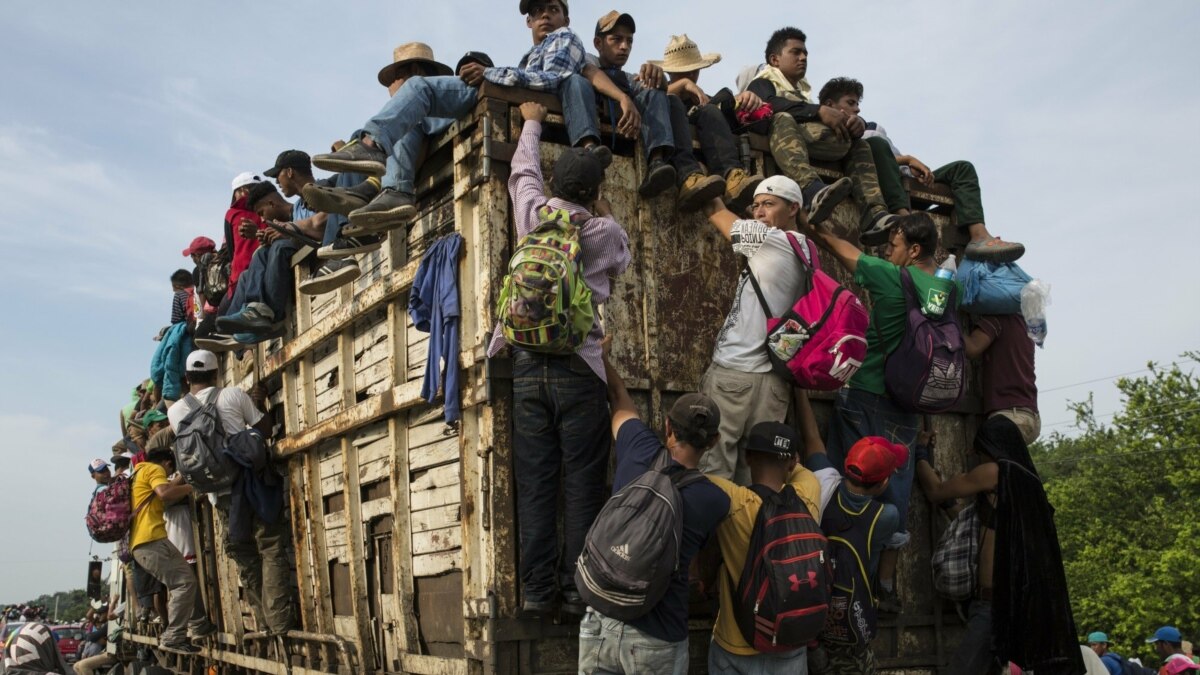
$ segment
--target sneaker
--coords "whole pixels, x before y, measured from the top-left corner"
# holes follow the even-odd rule
[[[199,629],[189,631],[189,636],[193,641],[202,640],[211,636],[218,632],[218,627],[210,621],[206,621]]]
[[[217,318],[216,322],[219,329],[227,333],[247,332],[259,334],[269,332],[274,327],[275,317],[270,307],[261,302],[251,302],[239,311],[229,315]]]
[[[553,608],[553,602],[547,601],[524,600],[520,613],[520,618],[527,619],[538,619],[549,614]]]
[[[885,212],[880,212],[871,219],[869,227],[860,233],[860,241],[864,247],[878,246],[884,244],[888,241],[889,234],[898,216]]]
[[[334,214],[347,215],[352,211],[368,204],[380,191],[377,182],[366,180],[352,187],[346,188],[341,188],[319,185],[313,182],[301,189],[301,194],[305,203],[314,211]]]
[[[202,349],[218,353],[233,351],[240,347],[239,343],[231,336],[214,333],[208,336],[194,339],[194,343],[197,349]]]
[[[331,244],[322,246],[316,251],[319,259],[342,259],[377,250],[381,248],[384,237],[375,235],[363,235],[359,236],[340,236]]]
[[[415,219],[417,212],[413,196],[390,188],[386,188],[367,205],[354,211],[349,214],[350,224],[357,228],[356,235],[392,229],[403,226]]]
[[[744,169],[736,168],[729,171],[725,178],[725,199],[729,209],[740,216],[751,203],[758,185],[764,180],[763,176],[758,174],[750,175]]]
[[[706,175],[702,173],[694,173],[687,177],[678,192],[677,207],[681,212],[688,213],[696,211],[713,199],[721,196],[726,190],[725,180],[718,176]]]
[[[808,214],[809,224],[815,227],[829,218],[837,205],[851,193],[852,183],[849,177],[844,177],[831,184],[814,191],[809,201]]]
[[[990,240],[970,242],[966,247],[964,253],[966,258],[974,260],[999,263],[1014,262],[1023,256],[1025,249],[1022,243],[1004,241],[998,237],[994,237]]]
[[[673,167],[663,159],[656,159],[651,161],[647,168],[647,175],[638,190],[640,196],[647,199],[655,197],[671,187],[676,181],[676,173]]]
[[[587,151],[597,158],[600,162],[603,168],[607,169],[611,165],[613,157],[611,149],[604,145],[598,143],[586,148]]]
[[[385,172],[386,153],[376,147],[369,147],[363,144],[359,139],[351,141],[335,152],[316,155],[312,157],[312,164],[318,168],[333,172],[356,172],[374,176],[382,176]]]
[[[162,649],[175,652],[180,652],[190,654],[196,654],[200,652],[200,648],[188,642],[165,642],[160,645]]]
[[[583,600],[581,594],[575,589],[562,590],[562,598],[561,609],[564,614],[575,615],[581,616],[585,613],[587,606]]]
[[[299,284],[299,292],[314,296],[326,293],[352,282],[361,275],[360,268],[353,259],[346,260],[334,259],[326,262],[309,278]]]

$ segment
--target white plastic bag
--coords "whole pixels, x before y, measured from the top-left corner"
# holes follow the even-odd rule
[[[1045,307],[1051,304],[1050,289],[1050,283],[1035,278],[1023,287],[1020,294],[1021,302],[1021,311],[1026,323],[1027,333],[1038,347],[1043,347],[1047,332],[1047,324],[1045,312]]]

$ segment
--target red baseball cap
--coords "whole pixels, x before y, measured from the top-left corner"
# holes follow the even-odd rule
[[[870,436],[859,440],[851,447],[845,461],[845,475],[863,483],[878,483],[889,477],[894,471],[907,463],[909,453],[906,446],[893,443],[882,437]]]
[[[182,255],[187,257],[196,253],[216,251],[216,244],[212,239],[202,236],[194,238],[187,249],[183,250]]]

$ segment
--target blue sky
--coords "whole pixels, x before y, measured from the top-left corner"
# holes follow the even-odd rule
[[[169,317],[169,274],[186,263],[179,253],[198,233],[218,239],[233,174],[270,167],[277,152],[294,147],[318,153],[376,111],[386,95],[374,77],[397,43],[423,39],[451,65],[466,49],[484,49],[500,64],[514,64],[530,44],[516,1],[169,3],[133,1],[28,3],[7,13],[0,34],[0,355],[0,434],[11,464],[3,476],[4,545],[0,547],[0,603],[82,585],[89,543],[81,521],[91,485],[84,469],[89,458],[105,455],[118,434],[117,410],[148,367],[153,336]],[[1023,268],[1054,285],[1047,346],[1037,359],[1046,429],[1068,431],[1066,403],[1095,391],[1097,414],[1115,411],[1121,404],[1110,382],[1071,386],[1144,368],[1147,361],[1169,362],[1200,343],[1200,287],[1190,261],[1200,247],[1200,217],[1187,200],[1200,184],[1195,120],[1200,111],[1200,4],[1188,0],[1152,3],[916,1],[805,3],[787,17],[773,0],[736,2],[746,18],[731,18],[729,2],[651,2],[633,12],[639,24],[633,60],[658,59],[671,34],[687,32],[706,51],[725,55],[700,81],[710,91],[731,84],[739,67],[759,62],[765,40],[779,25],[796,24],[809,34],[810,79],[817,87],[831,76],[849,75],[865,82],[864,117],[884,124],[899,147],[933,166],[957,159],[972,159],[981,173],[989,229],[1028,245]],[[610,4],[579,0],[572,3],[573,26],[586,36]]]

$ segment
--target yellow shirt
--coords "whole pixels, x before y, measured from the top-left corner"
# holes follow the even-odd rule
[[[167,534],[165,526],[163,501],[153,492],[155,488],[168,482],[164,469],[157,464],[142,461],[134,470],[132,486],[132,502],[135,513],[130,532],[130,551],[144,544],[167,538]]]
[[[727,516],[717,527],[717,537],[723,560],[722,569],[719,573],[720,605],[713,633],[714,640],[724,649],[735,655],[751,656],[759,653],[747,644],[737,624],[734,612],[735,592],[742,573],[751,535],[761,502],[759,496],[749,489],[717,476],[707,475],[710,481],[727,493],[731,502],[730,510]],[[813,473],[798,464],[788,478],[788,482],[804,502],[813,518],[819,522],[820,485]]]

